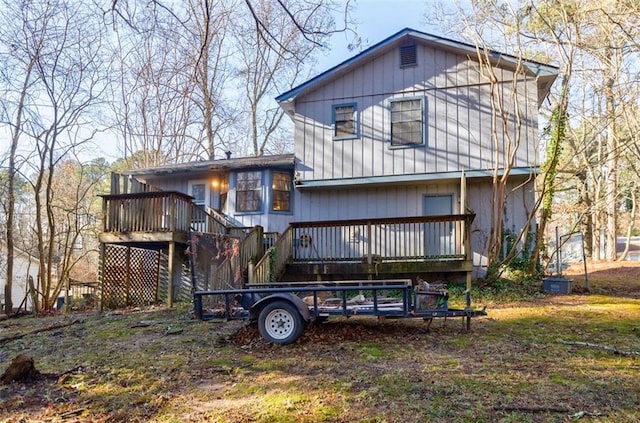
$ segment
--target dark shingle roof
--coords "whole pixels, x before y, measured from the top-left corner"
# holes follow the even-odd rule
[[[211,171],[222,171],[273,167],[294,169],[295,157],[293,154],[284,154],[281,155],[242,157],[225,159],[191,162],[158,166],[138,169],[129,170],[122,173],[135,176],[162,176],[170,174],[178,174],[201,173]]]

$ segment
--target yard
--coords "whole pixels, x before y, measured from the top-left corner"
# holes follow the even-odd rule
[[[0,373],[20,354],[32,357],[43,378],[35,382],[0,385],[0,422],[246,422],[412,422],[423,421],[450,422],[640,422],[640,264],[625,263],[612,266],[594,265],[589,269],[591,294],[581,294],[584,280],[580,266],[568,269],[576,288],[573,295],[530,295],[518,302],[503,292],[484,295],[474,303],[487,304],[488,317],[473,319],[471,333],[463,333],[461,320],[435,321],[428,332],[422,320],[335,319],[309,328],[297,342],[285,347],[266,344],[257,334],[257,329],[242,322],[203,322],[192,319],[188,303],[174,309],[156,308],[106,313],[77,313],[39,318],[10,319],[0,322]]]

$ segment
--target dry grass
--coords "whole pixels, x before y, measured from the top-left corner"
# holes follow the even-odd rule
[[[490,307],[488,317],[473,320],[471,333],[463,333],[461,320],[435,321],[428,333],[422,320],[337,319],[309,328],[297,343],[284,347],[269,345],[258,338],[256,329],[241,322],[214,323],[191,320],[187,306],[174,309],[130,310],[121,314],[92,314],[15,319],[0,322],[0,338],[80,317],[82,322],[57,330],[39,333],[0,345],[1,371],[17,353],[33,356],[38,369],[48,374],[76,369],[58,380],[49,379],[32,383],[0,386],[0,422],[199,422],[203,421],[222,422],[405,422],[409,421],[464,422],[557,422],[578,420],[582,422],[640,422],[640,356],[628,356],[593,347],[565,344],[560,341],[585,342],[615,347],[621,351],[640,351],[640,267],[626,264],[605,270],[595,266],[590,269],[592,293],[544,297],[533,302]],[[569,269],[575,284],[580,280],[579,270]]]

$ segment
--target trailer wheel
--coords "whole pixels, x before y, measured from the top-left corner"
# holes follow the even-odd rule
[[[305,323],[302,317],[294,305],[286,301],[274,301],[263,308],[259,314],[258,325],[260,333],[268,342],[285,345],[295,342],[300,336],[304,329]]]

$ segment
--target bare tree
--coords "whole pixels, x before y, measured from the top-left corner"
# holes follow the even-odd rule
[[[313,54],[321,47],[319,35],[314,38],[314,42],[309,42],[308,36],[295,25],[291,25],[291,16],[283,7],[280,0],[270,0],[250,7],[252,17],[261,23],[254,32],[255,21],[246,18],[233,27],[238,53],[241,59],[237,65],[239,78],[239,88],[244,92],[244,100],[248,106],[248,118],[249,136],[252,154],[259,156],[264,154],[266,149],[274,149],[281,152],[283,146],[273,139],[282,139],[289,135],[289,151],[291,147],[291,136],[287,133],[282,133],[283,110],[274,103],[272,98],[296,85],[302,76],[306,76],[303,72],[313,60]],[[331,16],[318,13],[316,17],[318,24],[324,21],[327,28],[331,25]],[[269,28],[268,36],[262,32],[262,28]],[[279,129],[281,136],[277,137]]]
[[[89,129],[87,124],[92,122],[92,108],[96,105],[104,87],[101,53],[102,34],[93,19],[97,16],[96,11],[81,2],[59,1],[28,1],[18,4],[4,4],[7,20],[4,32],[11,35],[11,51],[12,65],[22,73],[24,82],[17,91],[8,85],[6,89],[16,93],[21,100],[16,103],[23,114],[15,113],[12,122],[13,137],[28,151],[20,172],[27,177],[32,190],[35,214],[33,224],[36,241],[33,247],[39,260],[39,291],[41,295],[42,306],[46,309],[53,306],[52,289],[56,283],[53,267],[56,250],[56,238],[57,216],[54,209],[57,194],[53,183],[58,164],[69,154],[80,154],[97,130],[94,125]]]
[[[521,226],[510,226],[505,219],[505,210],[509,201],[514,201],[518,190],[530,189],[534,187],[535,173],[531,172],[530,176],[516,183],[511,171],[518,165],[518,158],[523,149],[536,149],[532,144],[538,140],[531,139],[524,123],[525,116],[537,115],[537,110],[526,110],[538,105],[527,101],[523,94],[535,84],[535,79],[526,72],[524,60],[546,60],[529,47],[530,40],[523,36],[525,21],[530,15],[531,10],[522,10],[508,2],[474,3],[471,8],[458,8],[450,18],[450,28],[475,42],[482,80],[489,84],[490,90],[486,96],[490,104],[492,123],[492,189],[489,204],[489,231],[486,235],[487,280],[492,281],[499,277],[504,269],[514,266],[514,262],[518,259],[517,268],[524,270],[531,267],[535,260],[535,219],[542,202],[542,197],[538,197],[533,204],[523,202],[526,212]],[[501,70],[496,65],[492,50],[508,50],[513,56],[513,69]],[[548,195],[552,193],[553,178],[541,181],[546,188]],[[552,149],[548,158],[552,171],[554,160],[560,152]]]
[[[545,233],[550,224],[562,222],[571,233],[575,225],[582,225],[583,236],[594,258],[600,258],[600,233],[605,234],[607,248],[605,257],[615,259],[616,234],[619,228],[617,217],[625,189],[621,189],[619,173],[623,156],[621,110],[630,100],[628,83],[637,72],[632,64],[636,62],[638,47],[638,20],[640,16],[637,4],[626,2],[596,3],[585,1],[531,1],[511,2],[473,2],[474,8],[466,13],[460,9],[458,13],[468,17],[469,24],[462,31],[478,31],[480,37],[504,48],[521,46],[530,58],[549,56],[561,65],[561,83],[551,92],[552,107],[549,114],[549,130],[545,139],[548,149],[538,186],[540,219],[531,265],[536,266],[538,256],[549,257],[544,252],[550,235]],[[572,212],[552,216],[552,209],[557,209],[561,201],[556,195],[560,191],[566,204],[563,209]]]
[[[192,142],[191,158],[214,158],[218,153],[241,148],[238,139],[249,133],[254,154],[262,154],[269,140],[278,129],[283,114],[275,107],[264,106],[266,98],[277,90],[289,88],[304,65],[308,65],[310,54],[322,46],[322,42],[328,34],[345,30],[348,25],[349,2],[272,0],[267,2],[259,2],[248,0],[228,0],[220,2],[205,0],[188,0],[185,4],[152,0],[144,10],[131,1],[116,0],[105,6],[105,16],[110,17],[109,24],[118,31],[128,30],[126,37],[144,40],[153,39],[165,46],[170,46],[177,68],[164,70],[160,75],[180,75],[190,81],[186,87],[170,81],[160,87],[167,93],[173,89],[186,100],[179,108],[192,122],[200,125],[200,133],[192,126],[185,134]],[[249,105],[249,131],[234,100],[241,101],[232,91],[236,84],[241,84]],[[125,139],[131,144],[132,138],[139,136],[131,126],[144,127],[150,122],[141,122],[137,125],[130,119],[119,119],[129,126]],[[156,54],[132,63],[143,63],[154,71],[163,67]],[[145,136],[175,138],[175,135],[167,132],[165,127],[162,134],[156,128]],[[344,25],[337,25],[332,15],[339,10],[344,11]],[[125,103],[124,108],[129,116],[140,111]],[[142,82],[137,89],[148,85],[136,75],[130,80]],[[175,116],[180,111],[176,109],[163,114]],[[238,43],[234,44],[230,35],[233,29]],[[166,161],[187,159],[167,156]],[[235,54],[242,59],[234,59]]]
[[[0,42],[3,47],[2,73],[3,91],[2,123],[9,127],[11,139],[8,157],[8,171],[5,212],[6,216],[6,283],[4,292],[5,302],[5,312],[10,315],[13,310],[12,298],[14,242],[15,190],[15,180],[17,172],[16,155],[19,142],[25,125],[26,105],[34,77],[36,62],[45,39],[40,35],[33,38],[30,44],[23,46],[19,46],[20,34],[20,29],[12,25],[19,16],[13,2],[3,2],[2,6],[5,11],[2,15],[4,19],[0,26]],[[21,81],[21,83],[14,85],[15,81]],[[23,54],[27,50],[30,54]]]
[[[568,128],[569,134],[567,146],[571,149],[565,156],[565,161],[573,171],[563,173],[571,178],[561,181],[567,186],[577,185],[580,201],[583,205],[581,212],[584,238],[591,256],[595,259],[601,259],[601,232],[605,237],[604,258],[611,260],[616,259],[617,234],[620,228],[617,221],[624,190],[619,185],[619,171],[625,149],[621,128],[626,127],[622,111],[635,97],[629,95],[629,78],[636,74],[632,64],[637,59],[640,15],[640,9],[637,4],[618,2],[599,4],[584,2],[540,2],[540,16],[563,16],[563,22],[555,21],[558,35],[556,43],[572,47],[580,61],[575,65],[578,78],[572,89],[573,104],[569,105],[568,110],[574,124]]]
[[[142,11],[137,16],[141,21],[137,27],[139,31],[133,31],[129,26],[119,27],[114,33],[113,58],[112,65],[115,76],[111,82],[110,105],[113,112],[112,126],[123,141],[125,159],[135,159],[138,166],[148,166],[188,160],[197,154],[198,144],[194,112],[191,101],[194,90],[193,79],[185,64],[187,58],[177,43],[172,22],[167,22],[152,9]]]
[[[104,191],[102,187],[106,182],[108,171],[107,163],[102,159],[96,159],[86,163],[70,158],[59,164],[51,184],[57,194],[51,204],[52,212],[55,216],[55,257],[57,278],[56,283],[51,286],[48,293],[42,293],[45,303],[52,302],[59,296],[62,289],[69,291],[71,280],[90,281],[95,279],[95,270],[89,275],[85,274],[81,269],[97,269],[97,237],[99,228],[98,217],[101,205],[97,194]]]
[[[185,33],[182,39],[182,45],[187,53],[189,68],[192,72],[195,88],[192,100],[199,113],[199,118],[203,133],[201,149],[207,159],[214,159],[216,149],[221,148],[223,152],[230,148],[229,141],[224,138],[225,130],[234,123],[236,113],[223,97],[226,85],[230,76],[228,58],[229,53],[226,46],[228,33],[232,24],[232,11],[235,6],[234,2],[224,2],[220,3],[195,0],[188,0],[186,8],[186,12],[188,19],[185,23]]]
[[[312,1],[276,0],[270,3],[270,10],[277,15],[284,14],[289,19],[281,23],[286,27],[293,27],[305,41],[318,46],[322,46],[322,41],[329,35],[339,32],[351,31],[350,8],[350,1],[339,2],[333,1]],[[260,2],[249,0],[243,0],[252,16],[255,24],[255,31],[257,35],[269,49],[277,52],[282,55],[287,55],[299,62],[304,61],[306,53],[296,48],[292,48],[288,43],[281,38],[279,29],[281,24],[278,24],[274,27],[268,17],[259,6]],[[329,17],[334,14],[343,16],[343,21],[338,25]]]

